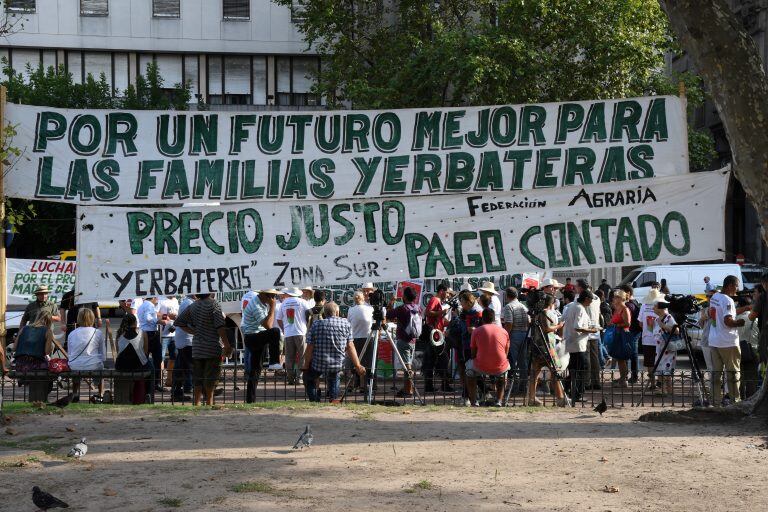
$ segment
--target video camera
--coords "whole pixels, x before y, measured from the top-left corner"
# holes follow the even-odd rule
[[[526,298],[526,304],[529,314],[533,316],[539,313],[544,310],[545,306],[545,299],[546,293],[542,291],[535,288],[531,288],[527,290],[525,300]]]
[[[459,295],[458,294],[444,302],[453,310],[455,310],[459,309],[460,305]]]
[[[377,326],[382,324],[380,323],[384,321],[383,309],[385,298],[383,291],[379,289],[375,289],[370,295],[369,298],[369,302],[373,309],[373,319]]]
[[[690,295],[674,294],[665,295],[665,301],[670,304],[669,311],[678,324],[685,322],[687,316],[698,312],[703,308],[700,300],[694,296]]]
[[[739,290],[734,298],[735,303],[739,308],[747,306],[752,304],[753,290]]]

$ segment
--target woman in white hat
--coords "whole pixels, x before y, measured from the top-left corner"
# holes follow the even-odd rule
[[[483,282],[481,287],[478,287],[478,291],[482,292],[482,294],[490,299],[490,308],[494,311],[495,315],[494,324],[501,326],[501,318],[502,306],[493,282],[489,281]]]

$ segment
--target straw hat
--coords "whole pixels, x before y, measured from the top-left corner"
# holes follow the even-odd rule
[[[270,295],[279,295],[284,293],[273,288],[270,289],[262,290],[261,289],[258,293]]]
[[[460,291],[467,291],[474,292],[474,290],[470,284],[466,283],[465,283],[460,287]]]
[[[43,294],[49,294],[50,292],[47,286],[43,285],[41,285],[34,291],[34,295]]]
[[[314,291],[312,287],[312,286],[307,285],[300,290],[305,291],[313,292]]]
[[[376,290],[376,287],[370,282],[366,283],[361,287],[361,290]]]
[[[665,295],[657,289],[651,289],[647,295],[642,299],[642,304],[650,305],[654,303],[664,299]]]
[[[481,287],[478,287],[478,291],[481,291],[490,293],[494,295],[498,295],[498,292],[496,291],[494,283],[490,281],[484,281]]]

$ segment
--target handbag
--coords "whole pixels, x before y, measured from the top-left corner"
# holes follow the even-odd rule
[[[605,332],[603,342],[609,354],[613,359],[620,360],[626,360],[630,358],[632,354],[632,349],[631,344],[634,339],[633,333],[626,331],[615,326],[610,326]]]
[[[685,348],[685,344],[683,339],[678,335],[673,335],[669,340],[666,350],[676,352]]]
[[[70,371],[67,358],[53,358],[48,360],[48,371],[51,373],[58,374]]]

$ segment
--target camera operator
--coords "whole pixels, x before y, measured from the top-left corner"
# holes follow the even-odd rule
[[[448,310],[443,308],[443,303],[447,299],[448,287],[444,282],[437,286],[436,293],[430,300],[426,307],[425,316],[425,328],[423,332],[423,337],[426,341],[422,371],[425,379],[425,393],[432,393],[436,392],[434,385],[435,372],[442,377],[442,391],[453,391],[450,385],[448,372],[449,352],[445,345],[434,347],[431,340],[431,330],[443,332],[447,324],[446,314]]]
[[[751,311],[750,316],[751,321],[757,320],[759,329],[759,334],[758,353],[759,363],[763,365],[768,365],[768,292],[768,271],[762,274],[760,279],[761,283],[759,295],[756,300]]]
[[[539,325],[533,329],[533,342],[539,348],[534,348],[529,383],[527,406],[540,406],[544,404],[536,396],[536,385],[538,374],[545,366],[549,367],[550,358],[555,366],[559,366],[558,356],[556,350],[555,333],[563,327],[563,323],[558,323],[558,318],[555,312],[555,298],[551,295],[545,295],[543,301],[543,310],[538,314],[536,319]],[[554,374],[559,368],[550,368],[550,376],[557,400],[557,405],[561,407],[568,406],[569,402],[560,383]],[[548,353],[551,357],[546,357],[543,353]]]
[[[460,309],[457,315],[452,321],[449,328],[450,336],[457,343],[452,347],[456,349],[459,375],[462,383],[462,398],[466,407],[471,405],[469,397],[466,376],[466,361],[471,358],[471,335],[475,328],[479,326],[481,322],[481,316],[482,310],[477,303],[476,297],[470,290],[465,290],[459,293],[459,299]]]
[[[736,295],[740,284],[737,276],[729,275],[723,281],[722,292],[714,294],[710,301],[709,316],[712,323],[709,335],[709,342],[713,365],[713,402],[716,406],[720,402],[721,386],[724,371],[727,384],[728,396],[723,398],[723,406],[739,401],[740,369],[741,350],[740,352],[738,328],[745,324],[745,319],[735,319],[739,314],[750,309],[751,307],[736,308],[734,301],[731,297]]]

